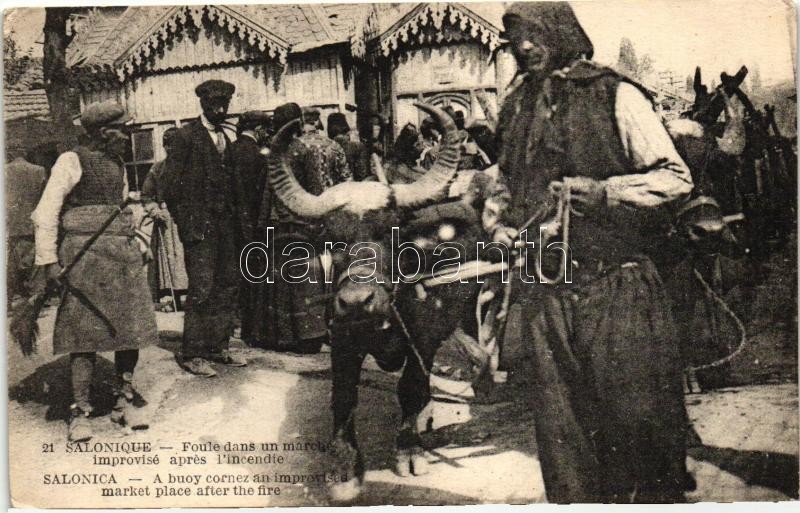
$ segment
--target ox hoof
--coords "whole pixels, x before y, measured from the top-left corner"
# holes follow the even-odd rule
[[[398,450],[396,455],[397,461],[395,469],[397,474],[401,477],[407,477],[410,475],[420,476],[428,473],[428,462],[422,449],[410,449]]]
[[[411,459],[411,469],[414,475],[417,476],[426,475],[429,471],[428,466],[428,462],[423,452],[421,451],[418,453],[412,454]]]
[[[408,477],[411,473],[411,456],[409,450],[398,450],[396,454],[396,458],[397,460],[395,469],[398,476],[403,477]]]
[[[337,503],[344,503],[351,502],[357,498],[361,492],[362,484],[360,478],[353,478],[345,482],[333,484],[329,486],[329,496],[332,502]]]

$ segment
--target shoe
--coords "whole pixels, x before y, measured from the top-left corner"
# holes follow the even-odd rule
[[[149,428],[149,420],[143,407],[147,405],[147,401],[133,388],[132,381],[132,374],[127,372],[119,376],[114,392],[117,399],[115,405],[112,410],[111,417],[112,422],[128,427],[134,430],[141,430]]]
[[[81,408],[76,403],[70,406],[70,416],[68,430],[68,442],[85,442],[90,440],[93,435],[89,418],[91,411],[91,407]]]
[[[216,371],[211,366],[208,361],[200,357],[193,357],[195,358],[185,359],[181,362],[181,366],[187,371],[193,374],[205,377],[213,377],[217,375]]]
[[[219,352],[209,353],[207,356],[208,360],[218,363],[234,367],[242,367],[247,365],[247,360],[240,356],[232,353],[227,349]]]

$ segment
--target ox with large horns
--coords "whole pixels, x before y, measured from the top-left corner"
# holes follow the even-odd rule
[[[274,139],[269,164],[270,182],[277,198],[295,215],[320,222],[325,226],[325,238],[357,245],[371,244],[377,262],[368,265],[354,258],[355,252],[333,252],[335,293],[329,309],[330,317],[334,435],[332,450],[337,475],[348,477],[347,482],[334,484],[329,490],[334,501],[353,499],[358,494],[365,470],[362,456],[357,444],[354,420],[362,363],[368,354],[373,356],[381,368],[388,371],[404,370],[397,387],[403,417],[397,440],[397,470],[400,475],[424,474],[426,462],[417,428],[418,416],[430,399],[429,373],[439,344],[465,319],[471,318],[480,285],[473,282],[443,284],[430,293],[420,293],[421,285],[389,280],[389,274],[403,265],[402,260],[395,262],[389,246],[395,240],[388,236],[396,226],[402,240],[413,240],[413,246],[425,255],[425,266],[417,266],[414,274],[421,276],[431,270],[429,264],[438,258],[433,246],[445,239],[473,249],[481,235],[479,216],[472,207],[461,201],[447,201],[448,192],[456,176],[460,155],[457,131],[451,116],[435,106],[417,103],[417,107],[431,115],[441,127],[444,134],[442,147],[434,166],[415,183],[391,185],[379,182],[347,182],[336,185],[317,196],[306,192],[292,174],[284,155],[296,123],[282,127]],[[471,253],[458,256],[463,262],[475,256]]]

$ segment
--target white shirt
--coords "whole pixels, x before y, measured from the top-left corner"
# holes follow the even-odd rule
[[[82,170],[78,156],[75,152],[65,152],[58,158],[51,171],[51,175],[45,187],[44,191],[36,208],[31,215],[34,226],[35,242],[35,265],[45,265],[58,262],[57,247],[59,216],[65,199],[78,183],[82,176]],[[128,189],[127,174],[123,173],[124,184],[121,202],[128,196]],[[138,209],[132,208],[134,212],[134,222],[137,227],[142,217],[136,213]]]
[[[224,148],[227,143],[221,133],[217,132],[217,128],[206,118],[204,114],[200,114],[200,123],[207,129],[212,140],[217,145],[221,144]],[[236,141],[236,131],[230,126],[223,123],[220,126],[230,142]],[[223,138],[220,144],[219,138]]]
[[[618,87],[616,97],[615,115],[619,132],[625,152],[636,169],[648,169],[644,173],[613,176],[604,181],[609,206],[626,205],[637,207],[654,207],[688,196],[693,188],[693,184],[689,168],[678,154],[666,129],[650,103],[638,88],[629,83],[621,82]]]

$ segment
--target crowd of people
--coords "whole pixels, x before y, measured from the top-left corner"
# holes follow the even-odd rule
[[[503,18],[505,38],[518,63],[518,77],[497,118],[497,126],[465,119],[463,112],[449,110],[460,133],[461,168],[481,171],[499,165],[506,211],[489,213],[501,219],[486,232],[486,238],[513,247],[525,220],[534,219],[551,198],[553,183],[568,184],[575,210],[569,244],[578,263],[570,286],[521,288],[515,299],[523,308],[523,337],[533,352],[537,447],[550,502],[680,501],[693,482],[686,470],[687,419],[682,390],[683,362],[668,293],[650,253],[661,225],[693,195],[693,174],[639,84],[591,60],[594,47],[566,2],[512,4]],[[189,373],[207,378],[216,375],[215,365],[243,367],[248,361],[228,346],[236,326],[247,345],[277,351],[317,353],[328,336],[324,301],[307,301],[326,294],[325,283],[247,282],[240,272],[240,253],[247,243],[264,239],[268,228],[274,229],[274,271],[287,261],[281,247],[293,241],[317,242],[321,226],[292,214],[271,192],[267,170],[271,138],[279,128],[300,120],[285,155],[292,172],[304,190],[316,195],[343,181],[364,179],[407,184],[420,178],[435,160],[442,134],[431,119],[404,126],[387,150],[384,119],[375,114],[363,139],[352,130],[344,113],[331,113],[323,122],[319,110],[288,102],[271,112],[243,112],[233,126],[228,111],[236,85],[213,79],[196,86],[201,112],[194,121],[163,133],[166,159],[153,166],[141,188],[142,210],[126,209],[110,224],[69,275],[56,320],[54,352],[70,354],[72,398],[68,437],[72,442],[91,439],[89,390],[97,351],[115,351],[117,401],[111,419],[134,428],[148,427],[138,413],[145,402],[132,385],[139,349],[158,339],[152,300],[161,289],[186,290],[185,302],[173,295],[174,306],[185,311],[180,365]],[[129,194],[126,173],[120,159],[128,145],[127,114],[114,102],[88,105],[80,117],[86,136],[82,144],[58,158],[32,215],[35,231],[22,225],[10,234],[35,246],[34,288],[55,277]],[[307,264],[323,274],[330,262],[313,258]],[[42,185],[45,175],[24,168],[25,175]],[[142,258],[151,260],[150,287]]]

